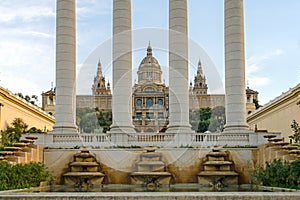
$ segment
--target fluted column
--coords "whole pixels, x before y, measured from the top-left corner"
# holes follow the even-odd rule
[[[192,132],[191,127],[189,123],[189,92],[188,69],[188,30],[187,7],[187,0],[169,0],[169,123],[167,132],[179,133],[188,132]]]
[[[243,4],[243,0],[225,0],[225,13],[225,26],[224,24],[225,30],[225,80],[226,102],[226,119],[225,132],[248,130],[250,128],[246,122],[246,111],[245,76],[245,64],[244,41],[244,25]]]
[[[53,133],[77,133],[77,127],[75,122],[76,110],[76,0],[57,0],[56,35],[56,117],[55,115],[56,121],[53,128]]]
[[[132,123],[132,56],[131,13],[131,0],[114,0],[113,3],[113,86],[112,105],[113,123],[111,127],[111,133],[134,133],[134,127]]]

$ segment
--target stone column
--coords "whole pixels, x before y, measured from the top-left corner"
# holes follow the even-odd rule
[[[240,132],[244,130],[248,130],[250,128],[246,122],[246,105],[245,82],[245,64],[244,41],[244,25],[243,4],[243,0],[225,0],[225,13],[225,26],[224,24],[225,30],[225,80],[226,102],[226,119],[225,132],[230,132],[235,131]]]
[[[132,123],[132,51],[131,8],[131,0],[114,0],[113,3],[113,85],[112,106],[113,122],[110,133],[114,133],[115,136],[112,142],[118,143],[118,141],[122,142],[126,141],[126,134],[123,133],[135,133],[134,127]],[[123,134],[123,136],[120,135],[116,136],[116,134]]]
[[[76,110],[76,0],[57,0],[57,6],[56,29],[56,117],[55,115],[56,121],[53,128],[54,133],[77,133],[77,127],[75,122]]]
[[[169,0],[169,123],[168,127],[167,132],[172,133],[185,133],[192,132],[191,127],[189,123],[189,91],[188,68],[188,30],[187,7],[187,0]]]

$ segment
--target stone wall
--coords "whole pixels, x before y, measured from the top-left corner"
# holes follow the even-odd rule
[[[162,153],[163,160],[167,165],[167,171],[171,173],[173,176],[171,183],[197,183],[197,175],[200,171],[201,165],[206,159],[206,154],[212,150],[210,149],[174,148],[162,148],[155,151]],[[102,149],[94,150],[94,149],[89,152],[95,153],[98,162],[100,162],[103,172],[106,176],[104,180],[104,184],[130,184],[130,173],[135,170],[135,165],[139,158],[139,154],[144,151],[141,149]],[[249,183],[251,171],[254,171],[259,159],[257,149],[248,149],[224,149],[229,155],[229,159],[233,161],[235,165],[235,169],[240,175],[240,184]],[[59,184],[62,184],[61,176],[68,171],[68,165],[73,159],[73,155],[80,150],[71,149],[67,150],[57,149],[45,149],[44,154],[44,162],[52,174],[56,177]]]

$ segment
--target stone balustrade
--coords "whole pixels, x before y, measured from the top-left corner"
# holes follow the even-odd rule
[[[170,147],[187,146],[203,147],[212,146],[225,146],[223,145],[232,146],[254,146],[267,143],[267,139],[263,137],[263,134],[259,133],[246,134],[236,133],[190,133],[183,134],[179,136],[175,134],[169,133],[161,133],[145,132],[143,133],[128,134],[126,139],[121,141],[118,143],[113,143],[112,136],[108,134],[102,133],[59,134],[35,134],[39,136],[35,143],[41,145],[46,146],[63,147],[86,146],[100,147],[123,146],[166,146]],[[277,135],[281,133],[272,133]]]

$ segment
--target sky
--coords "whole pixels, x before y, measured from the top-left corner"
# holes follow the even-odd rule
[[[259,92],[259,104],[264,104],[278,96],[282,93],[299,84],[300,76],[300,0],[244,0],[245,28],[245,37],[246,81],[249,87]],[[50,89],[55,85],[55,20],[56,0],[0,0],[0,85],[15,93],[19,92],[30,95],[38,95],[41,102],[41,93]],[[223,0],[188,0],[189,40],[189,73],[191,82],[196,72],[198,60],[201,59],[204,72],[207,78],[210,93],[224,93],[224,51]],[[103,71],[107,80],[112,81],[111,74],[111,46],[112,24],[112,0],[77,0],[77,94],[91,94],[91,86],[96,73],[98,60],[101,60]],[[150,40],[153,50],[153,54],[159,62],[163,70],[164,80],[168,83],[167,77],[168,61],[167,44],[168,18],[168,0],[132,0],[133,55],[134,78],[140,62],[146,55],[146,49]]]

